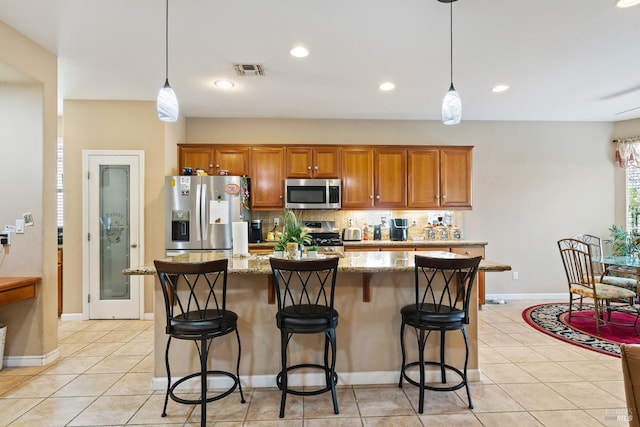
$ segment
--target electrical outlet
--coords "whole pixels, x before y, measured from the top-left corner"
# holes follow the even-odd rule
[[[412,218],[412,225],[415,226],[416,226],[417,222],[416,218]]]
[[[513,280],[518,280],[519,278],[519,273],[517,272],[512,272]]]
[[[275,227],[279,226],[279,218],[277,217],[276,216],[273,220],[274,226],[277,226]]]

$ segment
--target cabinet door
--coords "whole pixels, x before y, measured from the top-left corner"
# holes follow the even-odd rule
[[[261,147],[251,149],[251,168],[250,181],[251,189],[252,209],[261,210],[283,209],[284,205],[284,148],[280,147]]]
[[[312,153],[313,149],[308,147],[285,147],[286,159],[286,178],[311,178],[313,171],[313,155]]]
[[[286,157],[286,174],[287,178],[340,178],[339,147],[321,147],[317,148],[305,147],[285,147]]]
[[[408,201],[407,206],[411,208],[435,208],[439,207],[440,192],[440,153],[438,149],[409,149],[407,154],[408,164],[408,173],[407,177],[408,189]]]
[[[318,147],[313,150],[313,176],[316,178],[340,178],[340,151],[338,147]]]
[[[205,170],[209,175],[218,174],[214,167],[214,150],[212,146],[205,145],[199,146],[182,146],[178,145],[178,174],[182,174],[183,167],[190,167],[194,172],[198,168]]]
[[[407,174],[406,149],[388,148],[379,148],[374,150],[374,206],[388,208],[402,208],[406,207],[406,190]]]
[[[250,150],[248,147],[244,148],[217,146],[215,149],[215,170],[214,174],[218,174],[220,170],[227,170],[229,175],[240,176],[250,175],[250,165],[249,161],[250,157]]]
[[[342,150],[341,161],[342,189],[342,208],[368,208],[373,206],[373,150],[369,148],[347,148]]]
[[[441,185],[441,207],[471,207],[472,203],[472,190],[471,186],[472,178],[472,165],[471,148],[451,148],[441,149],[440,153]]]

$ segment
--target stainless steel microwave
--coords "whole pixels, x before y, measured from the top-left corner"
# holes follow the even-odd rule
[[[285,207],[288,209],[341,209],[341,183],[340,179],[285,179]]]

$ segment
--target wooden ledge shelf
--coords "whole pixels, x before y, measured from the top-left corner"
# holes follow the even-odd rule
[[[36,285],[41,282],[41,277],[0,277],[0,306],[9,304],[28,299],[35,298],[36,296]]]

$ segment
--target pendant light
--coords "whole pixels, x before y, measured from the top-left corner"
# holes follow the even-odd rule
[[[456,0],[437,0],[443,3],[450,3],[450,87],[443,100],[442,107],[442,120],[445,125],[452,125],[457,124],[461,121],[462,111],[462,104],[461,99],[453,84],[453,28],[452,5]]]
[[[168,6],[168,0],[166,0],[165,32],[165,83],[158,93],[157,102],[157,111],[159,120],[167,122],[173,122],[177,121],[179,110],[178,102],[175,94],[168,81],[168,13],[169,15]]]

